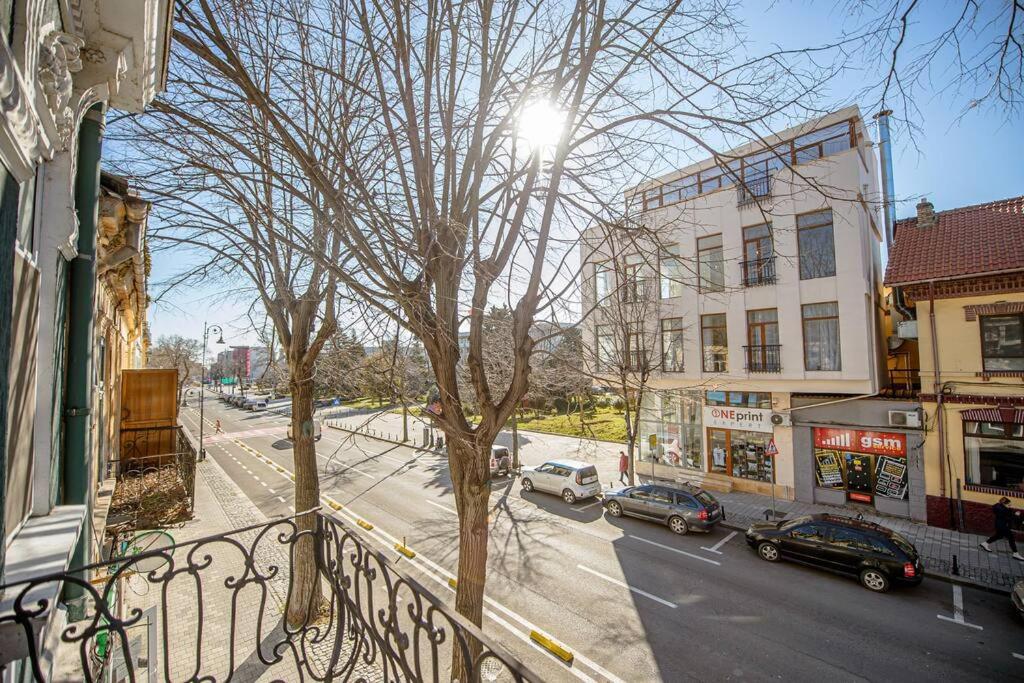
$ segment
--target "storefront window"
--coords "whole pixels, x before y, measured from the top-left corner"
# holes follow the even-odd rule
[[[729,406],[768,409],[772,407],[771,402],[771,394],[762,392],[710,391],[706,395],[708,405],[713,406]]]
[[[901,500],[906,497],[908,482],[908,470],[906,458],[906,440],[903,434],[826,428],[814,428],[814,464],[817,487],[845,491],[847,499],[854,502],[873,504],[877,497]]]
[[[773,436],[769,433],[710,428],[708,432],[709,445],[711,460],[711,471],[735,477],[770,482],[774,479],[773,459],[765,454],[768,443]]]
[[[1024,425],[1011,423],[964,421],[964,444],[967,478],[969,484],[991,486],[1019,491],[1024,491]]]
[[[644,396],[641,408],[640,437],[642,441],[640,452],[643,461],[698,470],[703,470],[702,453],[701,394],[694,392],[660,392],[659,394],[649,393]]]

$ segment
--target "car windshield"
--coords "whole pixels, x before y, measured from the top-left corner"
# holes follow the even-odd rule
[[[894,531],[891,535],[891,539],[897,546],[901,550],[911,556],[916,557],[917,555],[916,550],[912,544],[906,539]]]
[[[695,494],[695,496],[700,502],[707,506],[709,506],[717,503],[713,496],[704,491],[701,491]]]
[[[581,478],[593,477],[597,477],[597,472],[596,468],[592,466],[588,466],[580,469]]]
[[[802,516],[785,522],[780,528],[784,530],[792,529],[793,528],[812,521],[812,518],[809,516]]]

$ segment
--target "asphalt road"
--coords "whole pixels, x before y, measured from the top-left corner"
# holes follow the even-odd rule
[[[547,680],[673,681],[764,680],[1024,680],[1024,624],[1014,616],[1007,597],[927,579],[921,586],[876,596],[855,581],[793,564],[766,564],[747,548],[742,536],[726,529],[680,537],[657,525],[636,519],[605,517],[593,500],[566,506],[557,496],[522,492],[517,481],[504,480],[493,485],[485,629]],[[402,539],[418,554],[414,560],[400,560],[408,572],[450,602],[454,595],[445,585],[457,566],[457,523],[447,466],[443,457],[326,428],[317,446],[322,492],[343,505],[343,520],[365,519],[376,526],[371,535],[398,559],[392,543]],[[210,398],[207,402],[207,451],[263,512],[270,516],[292,513],[291,480],[246,449],[242,443],[290,472],[293,459],[284,416],[245,412]],[[531,628],[545,632],[575,654],[573,666],[567,666],[528,640]],[[198,428],[198,411],[190,407],[182,415],[189,428]],[[211,436],[213,421],[219,418],[226,434]]]

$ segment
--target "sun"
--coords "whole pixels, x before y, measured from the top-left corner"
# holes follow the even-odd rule
[[[555,147],[558,143],[565,125],[565,113],[548,100],[536,100],[526,105],[520,113],[517,120],[517,137],[528,145],[531,151],[541,151]]]

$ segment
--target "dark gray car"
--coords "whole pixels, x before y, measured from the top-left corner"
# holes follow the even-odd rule
[[[647,519],[665,524],[676,534],[685,534],[690,530],[708,532],[719,522],[725,518],[724,508],[711,494],[697,487],[672,487],[661,485],[646,484],[638,486],[606,491],[603,500],[603,507],[613,518],[625,515]]]

